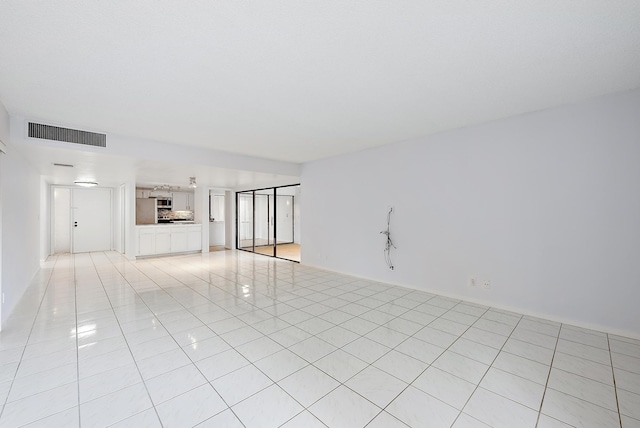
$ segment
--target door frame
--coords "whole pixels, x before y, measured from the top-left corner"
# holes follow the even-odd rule
[[[49,255],[55,255],[55,227],[56,223],[55,218],[55,200],[54,193],[55,189],[59,188],[64,189],[69,189],[70,193],[69,202],[69,211],[70,215],[68,227],[70,240],[69,244],[70,254],[74,253],[73,252],[72,247],[73,243],[71,225],[72,221],[71,219],[71,215],[72,197],[74,186],[62,185],[53,185],[49,186],[50,214],[50,223],[49,228],[50,232],[49,241]]]
[[[300,261],[288,259],[277,255],[277,208],[277,189],[291,187],[300,186],[300,183],[287,185],[273,186],[264,188],[238,191],[235,192],[235,217],[236,235],[235,246],[237,250],[249,252],[275,258],[291,261],[296,263],[300,263]],[[255,218],[256,206],[255,202],[256,196],[256,192],[265,191],[273,190],[274,206],[273,218],[274,228],[274,240],[273,245],[266,245],[269,246],[273,246],[273,254],[271,255],[255,252],[256,245],[255,242]],[[239,217],[239,194],[251,194],[253,203],[252,208],[253,234],[253,244],[251,249],[240,248]],[[295,242],[295,219],[292,219],[292,234],[293,242]],[[295,197],[292,196],[292,215],[295,215],[294,207]],[[267,209],[268,211],[269,202],[267,197]],[[290,196],[292,195],[280,195],[283,196]]]
[[[51,185],[49,189],[49,197],[51,202],[50,217],[49,255],[55,254],[53,248],[55,240],[55,200],[53,196],[55,188],[61,188],[70,189],[70,217],[69,221],[70,239],[70,254],[75,254],[74,249],[73,229],[72,227],[73,217],[74,189],[80,189],[76,186],[62,185]],[[109,209],[110,227],[110,251],[114,251],[115,233],[114,220],[115,216],[114,212],[115,208],[114,197],[114,189],[109,187],[101,187],[99,188],[109,190],[110,210]]]

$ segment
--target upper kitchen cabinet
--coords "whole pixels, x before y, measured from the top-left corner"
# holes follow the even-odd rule
[[[173,192],[172,197],[173,211],[193,211],[194,199],[194,194],[189,192]]]
[[[172,200],[173,208],[171,208],[175,211],[183,211],[187,210],[187,193],[183,192],[173,192],[172,195]]]
[[[147,198],[151,197],[151,190],[149,189],[136,188],[136,198]]]
[[[150,197],[154,197],[159,198],[157,197],[167,198],[171,198],[171,194],[169,191],[165,190],[155,190],[150,192]]]

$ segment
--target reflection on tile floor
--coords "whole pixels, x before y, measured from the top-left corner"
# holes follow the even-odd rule
[[[404,427],[636,427],[640,426],[640,341],[488,308],[435,295],[315,269],[295,263],[234,251],[130,262],[114,252],[51,257],[41,269],[0,336],[0,426],[93,427],[109,426],[132,427]]]

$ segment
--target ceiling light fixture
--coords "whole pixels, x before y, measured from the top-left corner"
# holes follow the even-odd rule
[[[99,183],[98,182],[90,181],[77,180],[73,182],[75,184],[82,187],[93,187],[98,186]]]
[[[171,192],[174,191],[178,191],[182,188],[179,186],[173,186],[166,184],[162,184],[164,185],[158,185],[153,187],[154,192],[155,191],[159,190],[163,191],[167,191]]]
[[[191,188],[195,188],[197,187],[196,182],[196,178],[194,177],[190,177],[190,181],[189,186]]]

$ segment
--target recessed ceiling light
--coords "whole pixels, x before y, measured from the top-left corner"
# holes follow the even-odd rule
[[[94,187],[98,185],[98,183],[93,181],[83,181],[77,180],[73,183],[79,186],[86,187]]]

